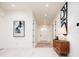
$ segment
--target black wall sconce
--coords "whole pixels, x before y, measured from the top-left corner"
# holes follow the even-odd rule
[[[79,23],[77,23],[77,26],[79,26]]]

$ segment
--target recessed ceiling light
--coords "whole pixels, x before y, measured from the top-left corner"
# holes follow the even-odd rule
[[[47,16],[47,14],[44,15]]]
[[[13,7],[15,7],[15,4],[10,5]]]
[[[44,5],[47,7],[48,7],[48,4]]]

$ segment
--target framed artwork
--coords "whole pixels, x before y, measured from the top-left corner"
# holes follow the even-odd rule
[[[24,37],[25,35],[25,22],[23,21],[13,21],[13,36],[16,37]]]
[[[67,19],[68,7],[68,3],[66,2],[62,8],[60,12],[60,17],[61,23],[61,27],[64,27],[66,31],[67,32],[63,34],[68,34],[68,23]]]

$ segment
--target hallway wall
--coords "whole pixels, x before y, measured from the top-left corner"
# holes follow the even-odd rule
[[[33,24],[32,24],[33,22],[32,12],[30,10],[28,11],[28,10],[21,10],[19,11],[17,10],[17,11],[5,11],[5,15],[4,16],[2,16],[2,18],[0,18],[0,48],[32,48],[32,40],[33,40],[32,35],[34,33],[32,32]],[[25,37],[13,37],[13,22],[15,20],[16,21],[16,20],[22,20],[25,21]],[[1,12],[0,13],[1,13]],[[1,16],[1,15],[0,15]],[[3,19],[2,18],[3,18]]]
[[[32,29],[33,33],[33,36],[32,34],[33,38],[32,43],[33,43],[33,47],[35,47],[36,46],[38,37],[37,38],[38,34],[37,36],[38,29],[38,25],[36,21],[34,14],[33,16],[33,31]]]
[[[71,46],[70,52],[71,50],[70,55],[71,56],[77,56],[78,58],[79,54],[79,45],[78,47],[79,43],[79,25],[77,28],[77,23],[79,23],[79,2],[73,2],[75,3],[69,2],[68,5],[68,32],[69,36],[68,37],[71,45],[70,48]]]
[[[58,13],[54,19],[52,23],[53,30],[52,28],[53,35],[53,39],[55,39],[55,36],[58,36],[58,29],[61,28],[60,17],[60,12],[58,12]]]

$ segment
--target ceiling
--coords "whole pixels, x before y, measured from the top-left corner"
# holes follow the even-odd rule
[[[0,7],[6,10],[22,10],[26,9],[24,10],[28,9],[33,11],[33,16],[34,14],[35,19],[37,22],[37,24],[42,25],[46,24],[49,25],[53,20],[57,13],[63,5],[65,3],[63,2],[47,2],[49,3],[45,2],[0,2]]]

